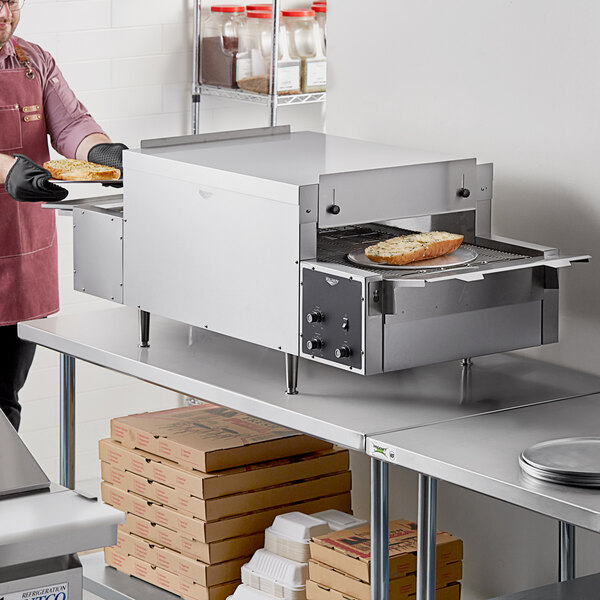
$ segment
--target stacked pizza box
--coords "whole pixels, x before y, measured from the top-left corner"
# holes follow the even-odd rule
[[[295,511],[311,513],[332,509],[349,512],[351,483],[348,452],[328,443],[238,412],[207,403],[196,406],[118,418],[111,421],[111,438],[100,441],[99,450],[102,466],[102,499],[126,513],[126,523],[119,528],[118,545],[104,549],[107,564],[189,600],[225,600],[240,582],[241,568],[264,543],[264,531],[278,515]]]
[[[371,600],[371,551],[370,526],[365,526],[332,533],[313,538],[310,544],[309,577],[306,586],[306,596],[308,600]],[[389,551],[390,555],[389,565],[390,577],[389,597],[395,600],[413,600],[416,593],[416,583],[417,545],[416,524],[405,520],[390,521]],[[462,575],[463,544],[461,540],[447,533],[437,531],[437,565],[436,600],[459,600]]]

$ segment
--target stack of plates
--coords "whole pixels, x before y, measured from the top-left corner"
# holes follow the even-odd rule
[[[519,459],[520,465],[523,471],[530,476],[543,481],[565,485],[585,487],[600,487],[600,438],[594,437],[580,437],[552,440],[536,444],[522,452]]]

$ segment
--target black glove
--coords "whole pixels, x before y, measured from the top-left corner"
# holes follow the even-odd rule
[[[51,173],[24,155],[15,154],[16,162],[11,168],[6,176],[5,185],[6,192],[13,198],[18,201],[25,202],[55,202],[63,200],[69,195],[67,190],[47,181],[52,177]]]
[[[89,150],[87,160],[94,163],[119,169],[121,172],[121,179],[123,176],[123,167],[122,156],[123,150],[128,149],[127,145],[120,143],[101,143],[94,146]],[[123,183],[103,183],[103,186],[108,187],[123,187]]]

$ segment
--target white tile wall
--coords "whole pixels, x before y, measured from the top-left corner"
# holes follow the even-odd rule
[[[131,146],[138,146],[141,139],[179,135],[191,133],[190,100],[191,84],[192,0],[27,0],[17,34],[24,38],[39,44],[52,53],[72,88],[110,136]],[[109,435],[109,418],[127,413],[162,409],[179,405],[180,399],[176,394],[94,366],[77,362],[77,480],[86,480],[99,476],[97,440]],[[21,398],[23,406],[22,437],[51,478],[58,480],[58,354],[39,347],[35,361]],[[74,291],[72,277],[72,223],[70,217],[59,217],[61,314],[74,314],[111,307],[110,303]],[[230,129],[267,125],[267,108],[206,97],[202,102],[201,130]],[[322,108],[318,106],[300,106],[281,110],[280,123],[292,123],[294,128],[321,129],[323,124]],[[86,185],[85,195],[105,195],[112,192],[102,188],[92,190]],[[220,5],[231,0],[214,0]]]

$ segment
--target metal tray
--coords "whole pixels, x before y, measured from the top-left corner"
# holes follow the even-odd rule
[[[123,179],[94,180],[61,180],[52,178],[47,181],[59,185],[75,183],[101,183],[99,184],[106,183],[123,183]]]
[[[437,258],[414,262],[403,265],[393,265],[377,263],[370,260],[364,253],[364,249],[357,249],[347,254],[347,259],[358,265],[389,270],[438,269],[444,267],[454,267],[467,264],[475,260],[478,256],[477,252],[469,248],[460,247],[453,252]]]
[[[551,440],[537,444],[523,451],[519,458],[520,465],[523,471],[532,477],[552,483],[585,487],[600,487],[600,437],[576,437]]]

